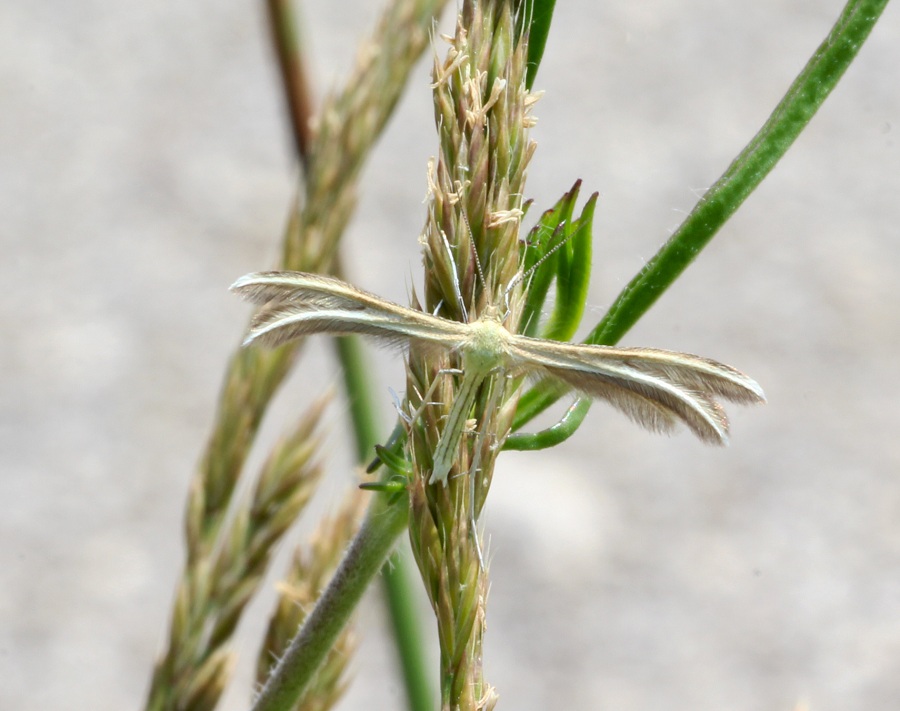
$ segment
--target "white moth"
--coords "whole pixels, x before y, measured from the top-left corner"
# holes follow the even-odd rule
[[[465,424],[482,381],[494,372],[557,380],[587,396],[603,399],[649,430],[669,433],[680,420],[705,443],[727,444],[728,420],[716,398],[748,404],[765,402],[763,391],[755,381],[729,366],[702,357],[658,349],[614,347],[565,343],[513,334],[502,325],[499,314],[490,310],[472,323],[457,322],[400,306],[330,277],[299,272],[275,271],[249,274],[237,280],[230,288],[251,302],[269,304],[255,316],[244,344],[259,343],[273,347],[303,336],[318,333],[342,335],[359,333],[405,347],[411,342],[459,355],[463,377],[434,454],[434,464],[429,483],[445,482],[455,460]]]

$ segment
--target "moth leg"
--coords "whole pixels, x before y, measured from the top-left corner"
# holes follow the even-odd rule
[[[426,407],[441,405],[441,402],[431,400],[438,385],[440,378],[435,376],[423,397],[417,390],[416,394],[419,395],[420,404],[416,409],[409,413],[405,413],[399,410],[398,411],[399,416],[410,425],[414,424],[423,414]],[[447,368],[438,371],[436,375],[439,376],[447,374],[452,374],[457,375],[462,373],[461,369]],[[407,397],[407,405],[409,404]]]
[[[487,373],[471,370],[463,373],[463,378],[455,397],[433,456],[433,465],[432,474],[428,483],[433,484],[439,482],[446,485],[448,475],[456,459],[464,428],[468,419],[467,415],[471,409],[479,388]]]

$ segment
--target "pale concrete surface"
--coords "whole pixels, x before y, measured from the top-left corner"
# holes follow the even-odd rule
[[[804,698],[817,711],[896,709],[900,703],[900,321],[898,317],[900,190],[900,9],[895,2],[808,132],[708,250],[624,342],[694,351],[733,363],[761,381],[771,401],[764,409],[735,410],[732,447],[709,451],[688,437],[654,438],[598,405],[574,440],[552,452],[503,456],[487,516],[493,577],[485,668],[506,709],[661,709],[787,710]],[[188,480],[208,430],[224,360],[238,338],[248,310],[225,290],[238,274],[271,265],[295,178],[260,3],[6,2],[0,12],[0,272],[2,279],[0,362],[0,709],[139,709],[154,656],[160,646],[182,554],[180,520]],[[641,3],[562,2],[537,84],[548,92],[537,108],[539,149],[530,171],[529,195],[545,206],[579,177],[599,192],[591,323],[757,129],[836,17],[842,3],[728,3],[651,0]],[[367,171],[361,206],[345,244],[347,268],[360,285],[402,302],[409,282],[421,284],[416,237],[424,215],[425,162],[435,151],[425,67],[421,68]],[[344,75],[374,9],[357,3],[310,3],[306,16],[322,88]],[[403,707],[376,598],[365,608],[364,641],[345,709]],[[279,400],[264,437],[269,442],[302,400],[334,377],[323,343]],[[379,353],[385,419],[392,417],[388,387],[402,388],[402,369],[389,353]],[[239,641],[245,663],[252,653],[263,605],[255,605]],[[346,457],[332,460],[334,490],[352,478]],[[223,708],[245,708],[248,688],[238,683]],[[339,406],[331,415],[335,450],[344,424]]]

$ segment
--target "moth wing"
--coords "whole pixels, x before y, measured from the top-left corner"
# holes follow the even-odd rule
[[[675,422],[681,421],[703,441],[718,444],[727,444],[728,421],[724,410],[713,396],[741,402],[758,402],[763,400],[762,391],[755,382],[728,366],[690,355],[649,349],[626,349],[547,342],[519,336],[513,339],[510,347],[511,355],[526,371],[535,372],[538,376],[555,379],[589,396],[603,399],[649,430],[667,432],[673,429]]]
[[[371,336],[385,343],[404,347],[412,340],[450,349],[456,347],[465,336],[466,325],[400,306],[331,277],[297,272],[265,272],[243,276],[230,288],[252,302],[267,304],[253,318],[245,344],[258,343],[269,346],[277,346],[304,336],[320,333],[336,335],[360,334]]]
[[[259,304],[278,303],[303,303],[323,307],[346,308],[370,300],[377,302],[384,300],[336,278],[324,275],[291,271],[267,271],[248,274],[240,278],[231,285],[230,290],[238,294],[248,301]]]
[[[756,381],[735,368],[714,360],[690,354],[659,349],[637,348],[615,348],[600,346],[588,346],[592,349],[602,349],[597,353],[605,360],[627,364],[640,371],[654,374],[689,390],[701,392],[733,402],[746,404],[765,403],[765,396],[761,387]]]

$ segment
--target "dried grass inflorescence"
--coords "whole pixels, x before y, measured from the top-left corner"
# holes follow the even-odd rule
[[[170,639],[156,666],[147,699],[146,709],[212,709],[230,676],[230,654],[223,648],[244,605],[233,606],[227,625],[209,605],[218,547],[232,535],[224,529],[235,489],[267,406],[291,368],[299,343],[277,349],[241,348],[233,355],[227,367],[213,429],[190,490],[186,516],[187,559],[172,612]],[[338,242],[355,205],[359,171],[394,108],[412,68],[428,42],[428,33],[447,0],[401,0],[390,4],[344,88],[327,98],[314,128],[304,184],[298,206],[292,209],[283,240],[282,268],[327,272],[332,270]],[[249,598],[257,588],[259,579],[242,582],[238,597]]]
[[[425,268],[424,310],[454,320],[472,322],[490,308],[504,315],[503,326],[516,333],[520,302],[518,286],[506,293],[520,269],[518,237],[526,167],[535,147],[527,133],[533,122],[527,113],[534,100],[525,88],[526,48],[508,2],[466,2],[463,6],[445,60],[435,59],[432,83],[441,154],[429,170],[429,211],[422,239]],[[410,411],[422,413],[409,424],[409,441],[414,473],[411,489],[410,538],[437,619],[441,651],[442,707],[473,709],[492,708],[496,699],[493,689],[484,681],[480,663],[487,581],[475,524],[489,489],[496,455],[508,432],[515,404],[510,398],[516,386],[503,376],[485,378],[474,400],[470,423],[461,439],[447,484],[429,485],[435,453],[462,380],[460,360],[412,345],[409,357],[407,391]]]
[[[195,539],[200,530],[188,528],[188,549],[194,551],[204,550],[204,554],[191,559],[176,593],[168,651],[157,663],[147,707],[153,709],[188,709],[201,711],[214,708],[230,676],[234,658],[226,646],[244,609],[262,581],[276,541],[280,540],[313,495],[322,471],[314,456],[319,446],[316,430],[328,399],[323,397],[311,407],[295,429],[280,441],[264,465],[252,494],[238,506],[232,517],[219,528],[215,546],[207,548],[205,542]]]
[[[282,262],[283,269],[323,273],[331,272],[338,242],[355,208],[359,173],[374,143],[380,135],[404,88],[411,68],[421,55],[428,43],[428,33],[447,0],[401,0],[389,4],[372,36],[359,49],[354,70],[343,91],[328,96],[313,123],[313,139],[310,151],[302,209],[288,229]]]

